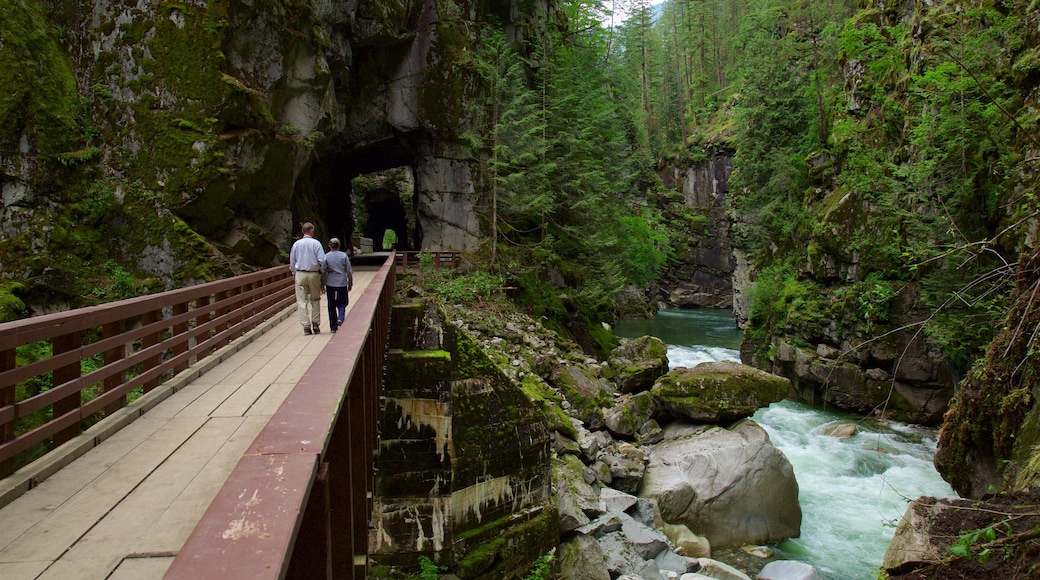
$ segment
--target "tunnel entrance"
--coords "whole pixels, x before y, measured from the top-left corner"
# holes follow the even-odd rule
[[[373,251],[412,250],[419,247],[415,206],[415,184],[414,173],[408,165],[387,170],[358,176],[352,180],[353,199],[356,203],[354,212],[356,231],[371,241]]]
[[[305,221],[311,221],[320,226],[318,236],[326,245],[329,238],[336,237],[351,244],[357,251],[368,252],[389,250],[383,243],[385,233],[390,229],[396,239],[395,250],[412,250],[422,246],[422,231],[416,216],[416,182],[413,161],[407,148],[398,142],[375,146],[349,153],[324,152],[315,159],[307,176],[308,183],[299,183],[293,205],[293,218],[297,225]]]

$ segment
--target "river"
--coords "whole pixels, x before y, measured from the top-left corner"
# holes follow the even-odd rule
[[[772,546],[781,558],[803,561],[817,567],[827,580],[873,580],[896,527],[909,501],[922,495],[952,497],[956,495],[931,464],[936,448],[937,430],[872,419],[812,407],[796,400],[785,400],[758,411],[752,418],[766,429],[774,445],[781,450],[792,464],[799,487],[799,500],[803,514],[800,537]],[[660,338],[667,343],[670,367],[691,366],[711,360],[739,360],[740,331],[735,328],[731,311],[703,310],[663,310],[650,320],[620,321],[614,331],[620,336],[632,338],[648,334]],[[836,422],[857,424],[858,435],[844,440],[821,434],[821,426]]]

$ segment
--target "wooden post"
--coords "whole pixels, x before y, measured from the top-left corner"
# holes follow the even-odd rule
[[[78,330],[69,334],[59,336],[52,339],[52,356],[81,348],[81,334]],[[74,362],[55,369],[52,376],[52,386],[55,387],[81,377],[81,361],[78,359]],[[55,402],[52,407],[52,418],[56,419],[78,409],[81,405],[81,391],[77,391]],[[74,438],[80,431],[80,424],[78,422],[53,435],[53,446],[56,447]]]
[[[107,366],[120,360],[125,356],[125,345],[122,344],[102,353],[103,365]],[[120,320],[102,325],[102,339],[114,337],[122,333],[126,321]],[[116,388],[126,381],[126,370],[105,378],[103,382],[103,391],[107,392]],[[105,406],[104,413],[107,417],[126,405],[127,397],[124,395],[117,400]]]
[[[172,327],[172,336],[176,337],[187,332],[189,328],[188,320],[177,324]],[[173,305],[172,314],[174,317],[188,313],[188,303],[184,302]],[[190,346],[185,342],[173,347],[172,354],[175,357],[186,352]],[[186,369],[189,365],[187,361],[174,366],[173,371],[176,375]]]
[[[208,309],[210,302],[210,296],[203,296],[195,299],[195,309],[196,315],[194,321],[196,327],[202,326],[211,319],[211,315]],[[207,348],[202,348],[198,354],[192,362],[195,363],[204,358],[208,355],[211,349]],[[204,342],[209,337],[210,333],[206,332],[201,334],[196,337],[196,343]]]
[[[160,331],[157,330],[144,336],[141,341],[142,349],[157,345],[161,341]],[[142,326],[148,326],[161,320],[161,310],[153,310],[143,314],[141,318],[142,322]],[[157,354],[143,360],[141,372],[143,373],[158,366],[161,360],[161,355]],[[149,392],[158,386],[159,382],[159,378],[157,377],[148,381],[143,384],[143,392]]]
[[[0,351],[0,372],[10,370],[16,368],[16,349],[11,349]],[[15,404],[16,390],[16,386],[15,384],[0,387],[0,408]],[[0,424],[0,443],[5,443],[15,438],[15,419]],[[0,462],[0,478],[10,475],[14,470],[14,458]]]
[[[319,578],[334,578],[331,553],[330,502],[328,463],[323,463],[320,467],[314,482],[295,543],[286,576],[286,580],[309,580]]]

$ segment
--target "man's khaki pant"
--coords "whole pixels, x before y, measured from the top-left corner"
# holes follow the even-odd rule
[[[295,275],[295,288],[299,323],[305,328],[320,327],[320,308],[321,280],[319,272],[297,271]]]

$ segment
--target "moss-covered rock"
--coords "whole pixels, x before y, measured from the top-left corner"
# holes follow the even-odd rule
[[[584,422],[587,428],[596,429],[603,426],[604,408],[609,408],[613,406],[613,393],[609,386],[592,374],[588,368],[579,365],[565,364],[555,369],[552,374],[551,381],[564,395],[572,407],[572,414]]]
[[[24,285],[16,283],[2,283],[0,286],[0,322],[5,322],[19,319],[25,316],[26,311],[26,307],[19,295],[24,289]]]
[[[644,391],[631,396],[622,396],[614,407],[605,413],[604,421],[607,429],[616,436],[630,439],[642,431],[644,427],[654,416],[658,410],[657,400],[650,392]]]
[[[647,390],[653,385],[655,380],[666,373],[668,368],[667,345],[657,337],[643,336],[623,343],[611,352],[604,374],[615,382],[622,393],[632,393]]]
[[[693,368],[679,368],[658,379],[651,391],[661,407],[674,416],[700,423],[727,423],[751,416],[756,410],[786,397],[790,389],[790,381],[786,378],[771,374],[749,366],[731,362],[701,363]]]

